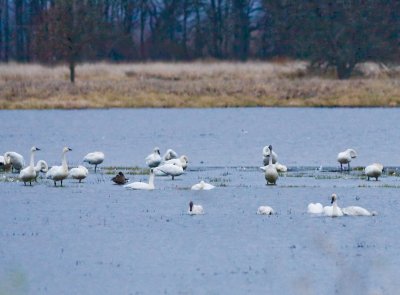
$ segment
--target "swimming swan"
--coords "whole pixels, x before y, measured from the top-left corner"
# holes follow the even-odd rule
[[[89,153],[83,158],[83,162],[87,162],[92,165],[95,165],[95,172],[96,174],[97,166],[97,165],[101,164],[104,160],[105,156],[103,152],[96,151],[96,152]]]
[[[6,152],[4,155],[5,160],[12,168],[12,172],[15,170],[19,172],[25,165],[24,157],[20,154],[15,152]]]
[[[257,214],[262,215],[271,215],[275,213],[273,209],[271,207],[267,206],[260,206],[257,211]]]
[[[81,165],[78,166],[78,167],[70,169],[69,174],[73,179],[78,179],[80,184],[82,180],[86,178],[89,173],[88,169],[85,167]]]
[[[175,164],[171,164],[167,163],[168,164],[164,164],[153,169],[155,170],[156,175],[160,176],[164,176],[164,175],[168,176],[172,176],[172,180],[174,180],[175,177],[178,176],[182,175],[184,172],[183,168],[180,166],[174,163]]]
[[[357,154],[355,150],[353,149],[346,149],[348,150],[339,153],[337,157],[337,161],[339,162],[341,167],[341,171],[343,171],[343,164],[348,164],[348,171],[350,171],[350,164],[351,160],[357,157]]]
[[[383,169],[383,165],[379,163],[373,163],[373,164],[366,166],[364,171],[368,178],[369,181],[370,179],[370,177],[374,177],[376,180],[377,181],[378,179],[382,174]]]
[[[173,150],[172,149],[168,149],[164,155],[163,156],[164,161],[168,161],[169,160],[178,158],[178,154]]]
[[[201,179],[200,183],[196,184],[191,187],[191,190],[210,190],[215,188],[215,186],[211,184],[207,183],[202,180]]]
[[[338,217],[343,216],[343,213],[340,207],[337,206],[337,196],[336,194],[332,194],[331,198],[331,202],[332,206],[326,206],[323,208],[324,212],[324,215],[332,217]]]
[[[121,185],[126,183],[129,179],[125,177],[123,173],[121,172],[118,173],[118,174],[111,179],[115,184]]]
[[[68,147],[64,147],[62,151],[62,165],[60,166],[52,166],[46,174],[46,178],[51,179],[54,181],[54,186],[57,186],[55,182],[60,181],[62,187],[62,181],[68,177],[68,166],[67,164],[66,153],[73,150]]]
[[[23,181],[25,186],[28,181],[30,184],[31,187],[32,185],[32,180],[35,180],[36,178],[37,172],[36,174],[34,163],[34,153],[40,149],[36,147],[32,147],[31,150],[30,165],[20,171],[19,178]]]
[[[264,166],[268,165],[269,163],[269,157],[271,153],[269,149],[269,146],[265,146],[263,149],[263,160]],[[272,163],[275,164],[277,162],[278,156],[275,152],[272,152]]]
[[[378,214],[374,211],[371,212],[366,209],[362,207],[356,206],[350,206],[342,209],[342,211],[344,215],[353,216],[374,216]]]
[[[311,214],[322,214],[324,212],[323,205],[320,203],[310,203],[307,208],[307,212]]]
[[[149,182],[148,183],[140,182],[135,182],[125,185],[123,186],[128,189],[139,190],[154,190],[155,186],[154,185],[154,170],[152,167],[150,170]]]
[[[194,202],[190,201],[189,206],[188,212],[186,212],[190,215],[199,215],[204,214],[204,211],[202,206],[200,205],[196,205],[192,203]]]
[[[152,153],[145,158],[146,164],[151,168],[157,167],[160,163],[161,163],[162,159],[160,155],[160,151],[158,147],[155,147]]]
[[[267,180],[267,184],[276,184],[276,182],[279,176],[276,168],[272,163],[273,160],[271,159],[274,157],[269,157],[269,163],[265,168],[265,179]],[[272,148],[271,144],[268,148],[270,151],[271,154],[272,152]]]

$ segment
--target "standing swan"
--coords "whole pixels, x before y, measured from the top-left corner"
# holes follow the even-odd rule
[[[34,153],[41,149],[34,147],[32,147],[31,150],[30,165],[20,171],[19,178],[23,181],[25,186],[27,182],[29,182],[31,187],[32,185],[32,180],[35,180],[36,176],[36,173],[34,165]]]
[[[67,164],[66,153],[73,150],[68,147],[64,147],[62,153],[62,165],[60,166],[53,166],[46,174],[46,178],[51,179],[54,181],[54,186],[57,186],[55,182],[60,181],[61,183],[61,188],[62,186],[62,181],[68,177],[68,166]]]
[[[82,180],[86,178],[89,173],[88,169],[85,167],[81,165],[80,164],[77,168],[73,168],[69,171],[69,175],[74,179],[80,180],[79,181],[80,184]]]
[[[157,167],[161,162],[162,160],[160,155],[160,151],[158,147],[155,147],[152,153],[145,158],[146,164],[151,168]]]
[[[365,173],[367,176],[368,180],[370,180],[370,177],[374,177],[378,182],[378,176],[379,178],[382,174],[383,169],[383,165],[379,163],[374,163],[365,167]]]
[[[190,201],[189,206],[188,214],[191,215],[199,215],[204,214],[204,211],[202,206],[200,205],[196,205],[192,203],[194,202]]]
[[[96,174],[97,166],[97,165],[101,164],[104,160],[105,156],[103,152],[96,151],[96,152],[89,153],[83,158],[83,162],[87,162],[92,165],[95,165],[95,172]]]
[[[10,165],[11,165],[12,171],[12,172],[15,170],[19,172],[24,166],[25,165],[24,158],[22,155],[16,152],[7,152],[4,154],[5,162]]]
[[[154,171],[152,167],[150,170],[149,182],[148,183],[140,182],[134,182],[130,184],[124,185],[124,187],[128,189],[139,190],[154,190],[155,186],[154,185]]]
[[[348,164],[348,171],[350,171],[350,163],[352,159],[357,157],[357,154],[355,150],[353,149],[346,149],[348,150],[339,153],[337,157],[337,161],[339,162],[341,167],[341,171],[343,171],[343,164]]]
[[[168,149],[164,155],[163,156],[164,161],[168,161],[169,160],[178,158],[178,154],[173,150],[172,149]]]
[[[175,163],[171,164],[168,163],[164,164],[153,169],[158,176],[163,176],[167,175],[168,176],[172,176],[172,180],[174,180],[174,177],[182,175],[184,172],[182,166],[178,165]]]
[[[274,164],[272,164],[273,160],[273,157],[269,157],[269,163],[265,168],[265,178],[267,181],[267,185],[270,184],[276,184],[276,182],[278,178],[278,173],[276,168]],[[270,150],[270,154],[272,154],[272,147],[270,144],[268,148]]]
[[[271,152],[269,149],[269,146],[265,146],[263,149],[263,160],[264,166],[268,165],[269,164],[269,160],[271,153],[272,155],[272,163],[275,164],[277,162],[278,156],[275,152]]]

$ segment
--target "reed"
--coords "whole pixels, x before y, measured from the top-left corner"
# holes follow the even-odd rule
[[[76,70],[77,74],[75,86],[68,81],[68,70],[66,66],[48,67],[36,64],[0,64],[0,109],[48,109],[59,108],[63,109],[129,107],[135,108],[146,107],[244,107],[267,106],[319,106],[323,107],[344,106],[358,107],[379,106],[389,106],[394,107],[400,105],[400,91],[399,68],[384,69],[366,65],[360,66],[361,75],[347,80],[337,80],[328,75],[322,77],[309,74],[306,61],[280,61],[278,62],[248,62],[244,63],[220,62],[164,63],[160,62],[127,64],[100,63],[79,65]]]

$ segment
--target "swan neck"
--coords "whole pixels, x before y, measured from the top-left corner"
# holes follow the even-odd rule
[[[333,216],[337,216],[339,215],[338,213],[338,209],[336,199],[333,203],[332,208],[332,214]]]
[[[64,152],[63,152],[62,159],[62,165],[63,169],[69,170],[68,169],[67,161],[66,157],[66,153]]]
[[[34,151],[31,151],[30,163],[30,167],[33,168],[34,168]]]
[[[154,173],[150,173],[149,180],[149,185],[154,186]]]
[[[269,157],[269,165],[272,165],[272,150],[270,150]]]

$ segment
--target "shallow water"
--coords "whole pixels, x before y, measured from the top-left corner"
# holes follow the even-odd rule
[[[53,186],[52,181],[41,179],[32,187],[25,187],[10,173],[0,173],[0,294],[261,294],[397,294],[400,284],[397,279],[400,270],[398,200],[400,186],[397,127],[395,123],[400,114],[398,109],[255,109],[176,110],[172,109],[53,111],[0,111],[2,130],[0,153],[10,150],[18,151],[28,159],[28,151],[33,144],[42,149],[36,157],[59,165],[61,149],[65,144],[74,150],[68,154],[69,163],[77,165],[88,151],[103,150],[107,158],[98,174],[92,172],[82,184],[67,179],[63,188]],[[189,170],[174,181],[165,177],[156,177],[156,190],[149,192],[126,190],[109,182],[115,171],[110,166],[144,167],[144,158],[155,146],[159,146],[162,153],[169,147],[189,157]],[[354,217],[330,218],[307,215],[306,208],[309,202],[329,203],[329,196],[334,192],[338,193],[340,206],[358,205],[379,212],[376,217]],[[341,173],[337,172],[336,154],[349,147],[356,149],[359,155],[351,164],[359,167],[377,161],[391,167],[379,181],[367,181],[360,171]],[[262,163],[261,149],[267,144],[273,144],[281,162],[289,166],[289,172],[281,175],[276,186],[266,186],[263,173],[258,168]],[[187,216],[186,211],[190,200],[203,205],[206,213],[202,216]],[[190,191],[190,186],[202,179],[212,183],[218,187],[211,191]],[[259,205],[271,205],[278,214],[271,216],[259,216],[255,214]],[[129,175],[131,181],[146,180],[147,175]]]

